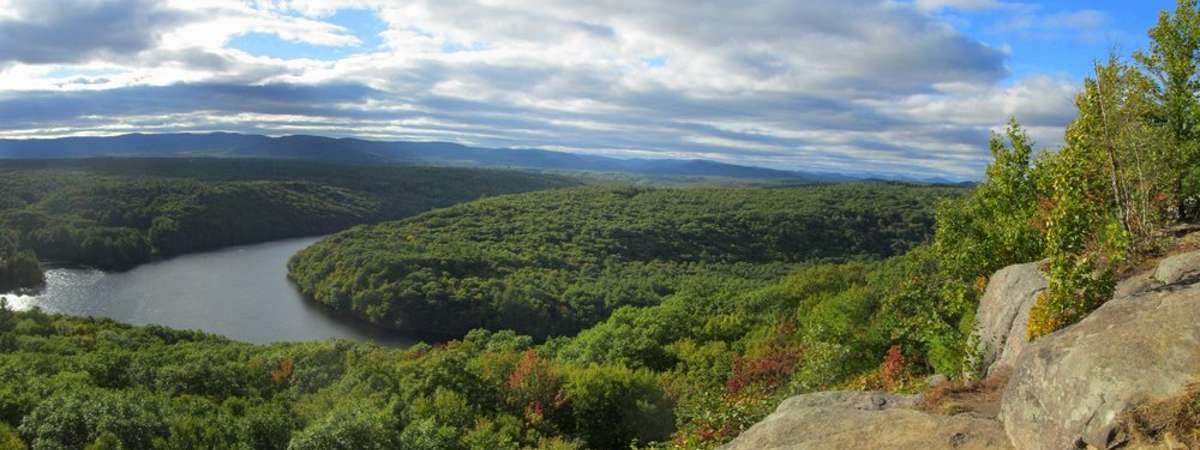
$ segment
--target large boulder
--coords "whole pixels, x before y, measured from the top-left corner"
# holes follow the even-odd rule
[[[1167,285],[1188,283],[1200,280],[1200,251],[1194,251],[1171,256],[1159,261],[1155,269],[1134,275],[1119,282],[1115,288],[1114,298],[1119,298],[1136,295],[1148,291],[1158,289]]]
[[[1020,449],[1067,449],[1085,446],[1106,449],[1122,443],[1114,422],[1119,414],[1140,403],[1181,394],[1200,372],[1200,284],[1159,287],[1154,290],[1112,300],[1078,323],[1031,343],[1018,358],[1002,401],[1000,417],[1013,444]]]
[[[1114,291],[1114,298],[1121,298],[1135,295],[1162,287],[1164,284],[1153,277],[1155,271],[1150,271],[1136,274],[1118,282]]]
[[[721,450],[882,449],[907,450],[968,449],[986,450],[1011,448],[1000,424],[994,420],[964,415],[952,416],[934,415],[916,410],[917,397],[864,392],[822,392],[793,397],[783,402],[773,414],[744,432]]]
[[[1153,278],[1158,282],[1169,285],[1184,282],[1193,281],[1200,276],[1200,251],[1194,251],[1168,257],[1159,262]]]
[[[977,310],[975,332],[979,341],[981,362],[989,376],[1005,367],[1010,367],[1027,344],[1029,313],[1039,294],[1047,288],[1047,282],[1040,270],[1041,262],[1036,262],[1009,266],[998,271],[990,278]]]

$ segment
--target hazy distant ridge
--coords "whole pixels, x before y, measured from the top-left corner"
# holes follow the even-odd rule
[[[808,181],[847,181],[858,177],[833,174],[779,170],[694,159],[625,159],[534,149],[503,149],[479,148],[444,142],[387,142],[302,135],[276,137],[227,133],[202,134],[131,134],[108,137],[77,137],[50,139],[0,140],[0,158],[11,159],[70,158],[117,156],[208,156],[300,159],[359,162],[401,162],[490,167],[512,167],[553,170],[575,170],[623,172],[653,175],[705,176],[789,179]]]

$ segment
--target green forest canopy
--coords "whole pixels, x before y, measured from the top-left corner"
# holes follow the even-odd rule
[[[820,389],[920,390],[922,375],[937,372],[953,376],[978,375],[971,332],[977,303],[989,276],[1003,265],[1046,259],[1049,288],[1037,301],[1028,324],[1033,339],[1074,322],[1108,299],[1117,273],[1166,250],[1170,227],[1196,218],[1200,197],[1200,104],[1200,14],[1195,1],[1183,0],[1150,31],[1151,45],[1130,63],[1115,57],[1098,67],[1077,99],[1080,114],[1068,130],[1065,147],[1034,156],[1033,144],[1016,122],[990,142],[994,158],[985,180],[970,195],[938,204],[934,239],[888,260],[807,264],[780,278],[734,274],[683,277],[653,305],[617,307],[610,316],[577,335],[551,338],[540,344],[509,331],[474,330],[461,340],[400,351],[344,342],[256,346],[157,327],[131,327],[101,320],[0,311],[0,442],[49,449],[108,445],[129,448],[432,449],[713,448],[769,413],[782,397]],[[621,241],[624,232],[590,247],[574,244],[570,235],[516,236],[540,244],[532,254],[492,245],[505,237],[478,234],[482,243],[443,247],[421,218],[375,227],[360,227],[339,236],[367,251],[398,246],[402,262],[432,266],[465,258],[467,268],[508,267],[500,263],[529,257],[539,270],[580,270],[590,264],[637,265],[641,260],[603,253],[617,247],[641,258],[658,257],[659,249],[685,250],[683,264],[788,264],[787,251],[763,257],[726,249],[721,241],[655,242],[655,226],[629,227],[646,241]],[[326,275],[354,293],[399,280],[375,271],[389,265],[335,254],[345,273],[301,266],[316,287]],[[713,213],[686,205],[681,191],[653,191],[681,197],[667,213],[611,211],[613,224],[655,224]],[[460,230],[447,220],[448,236],[480,230],[523,230],[520,220],[511,227],[469,214]],[[390,241],[369,238],[412,229],[427,233]],[[568,190],[582,198],[618,195],[614,190]],[[686,236],[703,237],[727,222],[723,219]],[[544,214],[531,215],[552,225],[571,220]],[[471,211],[468,204],[429,215]],[[511,201],[506,197],[479,202],[485,205]]]
[[[329,233],[357,224],[394,220],[434,208],[491,195],[568,186],[578,184],[563,177],[509,171],[418,167],[393,165],[375,166],[272,160],[181,159],[114,159],[22,161],[0,161],[0,229],[14,231],[21,247],[32,251],[44,261],[109,269],[130,267],[158,256],[167,256],[230,245]]]
[[[350,312],[373,323],[398,330],[459,336],[474,328],[509,329],[538,337],[573,334],[599,321],[619,307],[653,305],[677,291],[683,279],[697,277],[775,279],[805,262],[878,258],[901,253],[930,236],[935,202],[963,193],[963,189],[879,184],[853,184],[767,189],[588,187],[502,196],[430,212],[408,220],[351,229],[328,238],[298,253],[289,263],[289,273],[304,293],[339,311]]]

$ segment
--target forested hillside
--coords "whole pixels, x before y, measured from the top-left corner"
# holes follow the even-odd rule
[[[80,448],[94,443],[131,449],[168,448],[412,449],[623,448],[630,442],[662,442],[675,434],[685,440],[728,381],[739,395],[760,391],[755,383],[777,383],[786,372],[779,364],[763,368],[746,354],[774,358],[783,331],[771,331],[785,318],[801,314],[837,326],[821,335],[822,342],[856,348],[839,354],[837,374],[814,374],[822,380],[872,364],[872,354],[888,343],[881,335],[861,336],[875,299],[864,301],[847,314],[839,310],[847,288],[862,290],[879,263],[819,264],[777,281],[778,276],[818,260],[871,259],[902,252],[929,235],[934,202],[961,195],[962,189],[879,184],[768,189],[652,189],[589,187],[497,197],[439,210],[401,222],[353,228],[314,249],[339,264],[395,260],[489,271],[455,272],[458,277],[494,276],[476,283],[475,297],[513,290],[508,299],[543,300],[564,293],[596,309],[550,326],[581,327],[619,309],[614,317],[575,338],[556,338],[540,346],[518,333],[475,330],[460,340],[435,347],[420,345],[402,352],[348,342],[257,346],[158,327],[130,327],[105,320],[0,311],[0,420],[0,441],[24,442],[35,448]],[[87,173],[61,176],[124,176],[121,162]],[[212,173],[187,183],[225,183],[243,176]],[[766,402],[758,401],[749,411],[717,412],[753,420]],[[288,182],[284,176],[264,176],[258,183]],[[536,332],[540,322],[513,323]],[[307,252],[296,261],[320,261]],[[175,176],[189,172],[171,164]],[[410,281],[410,289],[433,289]]]
[[[101,159],[97,160],[0,162],[0,228],[13,232],[20,247],[34,252],[40,259],[60,264],[79,264],[109,269],[129,267],[153,258],[236,244],[328,233],[354,225],[403,218],[426,210],[491,195],[567,186],[575,183],[560,177],[503,171],[395,166],[371,166],[285,161],[198,159]]]
[[[678,290],[685,279],[774,279],[805,262],[878,258],[901,253],[929,236],[935,202],[963,192],[957,188],[863,184],[771,189],[649,189],[618,187],[591,187],[498,197],[431,212],[406,221],[352,229],[324,240],[297,254],[289,264],[290,274],[304,293],[339,311],[351,312],[373,323],[400,330],[460,336],[473,328],[510,329],[540,337],[572,334],[604,318],[619,307],[655,305]]]
[[[933,373],[956,379],[944,385],[963,389],[982,374],[976,320],[980,299],[997,268],[1034,261],[1044,280],[1023,327],[1033,341],[1073,325],[1112,298],[1118,278],[1171,251],[1171,229],[1193,229],[1200,212],[1200,9],[1194,1],[1183,0],[1150,31],[1150,46],[1129,61],[1113,56],[1084,81],[1063,147],[1039,152],[1016,120],[989,141],[993,161],[975,189],[869,184],[768,189],[653,189],[586,187],[494,197],[437,210],[410,219],[346,230],[295,256],[289,267],[300,288],[324,304],[390,328],[466,332],[459,340],[398,350],[345,342],[256,346],[189,332],[0,309],[0,443],[11,447],[165,449],[204,448],[329,449],[714,449],[765,416],[785,397],[820,390],[922,391]],[[243,175],[186,176],[199,187],[265,183],[319,211],[383,212],[386,199],[361,194],[386,167],[344,170],[350,179],[306,187],[266,164],[249,183]],[[77,217],[59,212],[54,195],[21,193],[56,192],[74,177],[123,180],[133,169],[107,162],[82,172],[58,168],[9,187],[16,212],[54,220],[150,231],[94,212]],[[1194,390],[1162,420],[1195,436],[1198,422]],[[426,178],[406,173],[378,188],[420,179],[435,192],[448,173],[431,169]],[[173,192],[151,176],[133,186],[153,192]],[[957,432],[943,445],[957,445],[969,437]],[[141,211],[128,205],[98,211]],[[188,166],[170,166],[177,178]],[[288,170],[320,171],[302,164]]]

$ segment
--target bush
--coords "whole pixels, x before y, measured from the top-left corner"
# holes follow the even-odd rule
[[[124,450],[124,446],[120,440],[112,432],[105,432],[98,437],[91,445],[87,446],[84,450]]]
[[[627,448],[633,441],[649,442],[668,438],[674,427],[674,417],[671,404],[659,387],[657,380],[652,373],[642,370],[637,371],[621,367],[592,366],[587,368],[577,369],[569,373],[566,388],[571,415],[567,426],[594,448]]]
[[[1028,326],[1028,336],[1032,340],[1077,322],[1112,297],[1115,285],[1114,268],[1123,260],[1130,245],[1128,233],[1121,228],[1111,210],[1112,206],[1103,201],[1096,201],[1097,192],[1104,192],[1103,183],[1092,173],[1098,169],[1081,147],[1067,147],[1048,165],[1052,177],[1053,205],[1048,218],[1045,245],[1050,261],[1047,276],[1048,287],[1039,297],[1031,311]]]
[[[357,410],[339,410],[329,415],[324,419],[296,434],[288,446],[288,450],[386,450],[401,448],[396,440],[395,423],[390,417],[376,412]]]
[[[43,268],[34,253],[28,250],[19,249],[15,233],[8,230],[0,229],[0,293],[21,289],[36,287],[44,283]]]
[[[23,420],[19,429],[23,436],[28,437],[34,448],[80,448],[93,443],[103,434],[110,433],[119,439],[125,448],[131,450],[151,450],[154,439],[167,435],[167,424],[155,397],[144,392],[113,392],[96,389],[74,387],[66,389],[42,401]]]
[[[0,450],[26,450],[27,447],[14,430],[8,425],[0,421]]]

